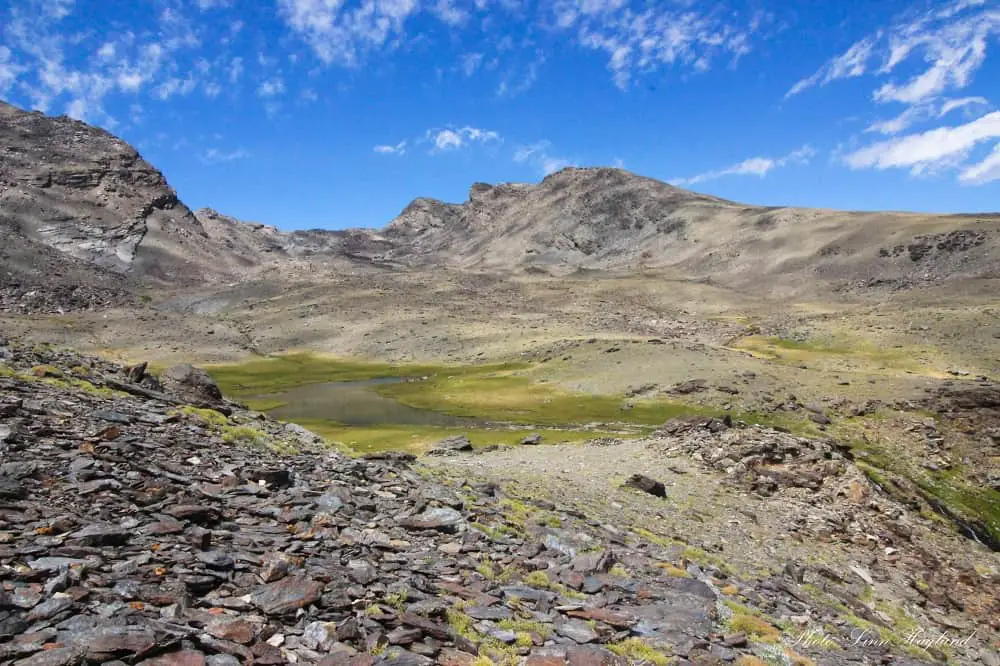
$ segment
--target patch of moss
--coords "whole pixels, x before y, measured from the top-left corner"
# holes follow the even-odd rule
[[[667,575],[672,577],[685,578],[690,577],[690,574],[684,569],[675,565],[675,564],[668,562],[657,562],[654,566],[663,571]]]
[[[409,594],[405,592],[398,592],[400,593],[388,594],[383,598],[383,602],[398,612],[402,612],[404,610]]]
[[[608,573],[612,576],[626,578],[630,576],[630,572],[623,566],[616,563],[610,569]]]
[[[491,526],[478,522],[471,522],[469,526],[482,532],[492,540],[496,541],[501,539],[505,536],[516,533],[516,531],[504,525]]]
[[[786,647],[785,650],[785,654],[788,659],[789,666],[815,666],[815,662],[807,656],[798,653],[790,648]]]
[[[295,455],[300,453],[293,443],[273,439],[265,432],[249,426],[241,425],[224,425],[221,430],[223,442],[266,449],[282,455]]]
[[[503,619],[497,625],[502,629],[521,633],[538,635],[544,640],[552,636],[552,630],[551,626],[537,621],[521,619]]]
[[[0,377],[13,377],[17,375],[17,371],[13,368],[5,364],[0,363]]]
[[[228,423],[228,418],[224,415],[214,410],[198,408],[193,406],[187,405],[173,410],[172,414],[177,415],[182,415],[195,418],[210,426],[221,428]]]
[[[607,648],[617,655],[625,658],[631,663],[645,663],[657,666],[667,666],[672,660],[670,655],[663,651],[654,647],[640,638],[632,637],[618,643],[607,644]]]
[[[632,531],[641,537],[654,544],[663,547],[667,547],[675,545],[684,545],[683,543],[674,539],[655,534],[647,529],[639,527],[633,527]]]
[[[36,377],[43,378],[47,377],[60,378],[64,376],[64,373],[59,369],[54,366],[46,364],[32,366],[30,373]]]
[[[687,546],[682,553],[683,557],[702,566],[712,566],[725,573],[730,576],[735,573],[731,566],[727,562],[716,556],[708,553],[702,549],[692,546]]]
[[[770,664],[757,656],[744,654],[738,657],[734,663],[737,666],[771,666]]]
[[[781,631],[766,620],[757,615],[735,612],[728,621],[728,625],[731,631],[741,633],[756,641],[767,643],[774,643],[780,640],[781,635]]]
[[[551,586],[551,582],[547,573],[544,571],[537,570],[539,571],[532,571],[524,577],[522,582],[530,587],[541,588],[548,588]]]

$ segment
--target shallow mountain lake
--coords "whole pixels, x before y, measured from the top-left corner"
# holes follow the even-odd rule
[[[407,380],[402,378],[391,377],[356,381],[317,383],[296,387],[283,392],[254,396],[253,400],[277,401],[285,404],[267,411],[274,418],[291,421],[302,420],[315,421],[319,420],[353,426],[395,425],[450,426],[473,426],[479,423],[476,419],[458,417],[430,410],[412,407],[382,396],[375,392],[374,387],[382,384],[399,383]]]

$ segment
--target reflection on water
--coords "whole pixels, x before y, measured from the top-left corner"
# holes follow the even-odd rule
[[[400,378],[380,378],[371,380],[314,384],[297,387],[281,393],[255,396],[259,399],[276,400],[287,404],[269,411],[270,416],[285,420],[324,420],[355,426],[386,425],[414,425],[451,426],[474,425],[477,420],[448,415],[407,406],[393,399],[382,397],[373,390],[375,385],[405,381]]]

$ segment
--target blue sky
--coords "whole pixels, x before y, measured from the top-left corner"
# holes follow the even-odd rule
[[[644,0],[0,0],[0,97],[15,104],[87,120],[124,137],[165,174],[187,204],[289,229],[382,226],[417,195],[462,202],[474,182],[535,181],[564,166],[617,166],[696,190],[749,203],[874,210],[1000,211],[1000,0],[836,2]]]

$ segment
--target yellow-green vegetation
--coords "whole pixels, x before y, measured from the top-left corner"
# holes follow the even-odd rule
[[[771,666],[769,663],[756,656],[743,654],[739,656],[734,663],[737,666]]]
[[[865,339],[843,336],[820,339],[798,340],[757,335],[750,335],[736,341],[729,346],[733,349],[748,352],[757,357],[793,364],[805,363],[847,370],[898,374],[906,372],[935,376],[941,376],[941,370],[930,360],[935,353],[931,349],[915,347],[881,347]]]
[[[172,415],[181,415],[196,418],[207,425],[219,428],[225,426],[228,422],[228,418],[224,415],[214,410],[198,408],[193,406],[187,405],[178,408],[172,411]]]
[[[529,586],[539,588],[548,588],[552,585],[548,575],[545,571],[537,570],[531,572],[524,577],[522,582]]]
[[[383,602],[398,612],[402,612],[404,610],[409,594],[405,592],[399,592],[401,593],[388,594],[383,598]]]
[[[477,657],[470,662],[470,666],[495,666],[496,662],[494,662],[491,658],[482,655]]]
[[[781,630],[766,619],[757,611],[734,601],[727,599],[723,603],[733,612],[727,623],[731,631],[744,634],[750,639],[764,643],[777,643],[781,637]]]
[[[614,564],[610,569],[608,573],[612,576],[626,578],[630,576],[630,572],[623,566],[619,564]]]
[[[567,392],[549,383],[536,382],[526,373],[517,369],[494,369],[485,372],[439,373],[424,381],[380,385],[374,389],[384,397],[392,398],[412,407],[441,412],[456,416],[507,422],[556,426],[573,424],[625,422],[644,425],[658,425],[674,417],[695,414],[717,414],[717,410],[662,399],[635,399],[631,409],[623,409],[624,396]]]
[[[551,626],[534,620],[518,619],[502,619],[497,625],[502,629],[512,631],[519,634],[537,635],[544,640],[552,636],[552,630]]]
[[[689,561],[705,566],[713,566],[726,574],[731,575],[735,573],[730,565],[719,557],[712,555],[701,549],[693,546],[689,546],[684,549],[682,556]]]
[[[243,397],[281,392],[298,386],[327,382],[354,381],[391,377],[420,377],[444,373],[450,376],[487,373],[523,367],[523,364],[497,364],[454,367],[443,365],[394,364],[371,361],[355,361],[304,352],[296,352],[264,357],[259,357],[239,363],[214,365],[205,367],[225,393],[235,396]]]
[[[909,491],[893,481],[892,475],[903,477],[916,486],[923,498],[937,514],[951,520],[957,519],[972,524],[989,538],[1000,544],[1000,492],[992,488],[969,483],[963,467],[958,465],[948,470],[931,471],[917,465],[913,457],[895,454],[889,445],[880,438],[877,431],[868,431],[862,422],[844,425],[838,433],[844,441],[850,442],[856,463],[869,479],[889,494],[905,502],[910,501]],[[925,517],[936,520],[935,515],[922,511]]]
[[[496,639],[479,633],[474,627],[474,620],[469,616],[457,608],[453,607],[446,612],[446,618],[449,626],[454,633],[480,645],[480,657],[472,663],[513,665],[517,663],[516,648],[505,644]]]
[[[490,526],[479,522],[471,522],[470,526],[484,533],[492,540],[498,540],[504,537],[504,536],[516,533],[515,531],[505,525]]]
[[[662,547],[666,547],[676,545],[685,545],[683,542],[656,534],[647,529],[639,527],[633,527],[632,531],[641,537],[654,544]]]
[[[670,655],[663,651],[636,637],[632,637],[618,643],[607,644],[607,648],[619,656],[623,657],[631,663],[645,663],[657,666],[666,666],[672,662]]]
[[[224,425],[221,430],[223,441],[228,443],[267,449],[281,455],[296,455],[299,451],[294,445],[287,441],[274,440],[265,432],[250,426],[240,425]]]
[[[39,380],[49,385],[67,390],[76,389],[95,396],[104,398],[115,397],[130,397],[127,393],[96,385],[85,379],[61,376],[63,377],[45,377]],[[21,376],[22,379],[26,377]]]
[[[785,654],[788,659],[790,666],[815,666],[815,662],[810,658],[804,655],[798,653],[790,648],[786,647],[785,650]]]
[[[675,565],[675,564],[667,562],[659,562],[653,565],[662,570],[667,575],[673,577],[690,577],[690,574],[684,569]]]

